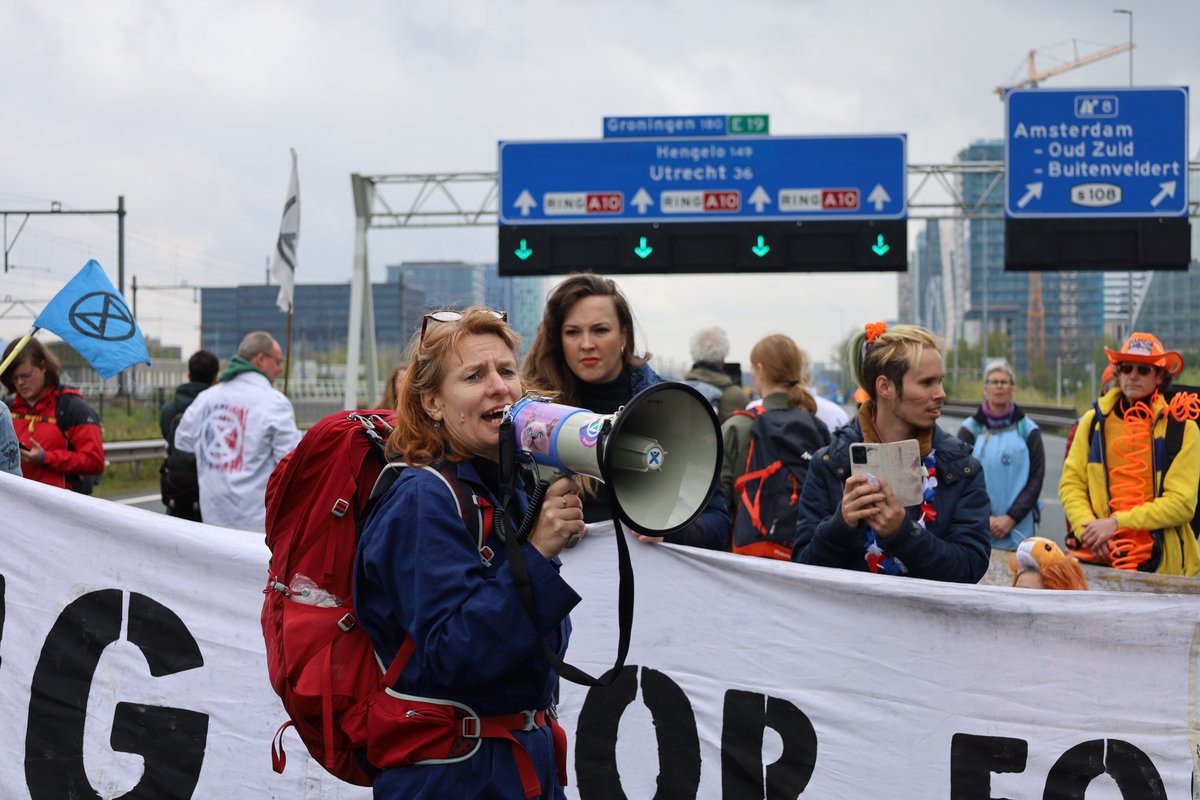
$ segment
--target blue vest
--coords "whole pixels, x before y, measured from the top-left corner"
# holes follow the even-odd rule
[[[991,515],[999,516],[1007,513],[1013,502],[1028,482],[1030,470],[1030,456],[1026,441],[1029,431],[1037,428],[1036,423],[1024,416],[1017,423],[998,429],[982,428],[973,416],[964,422],[964,426],[974,434],[975,438],[972,454],[983,465],[986,484],[991,504]],[[1015,550],[1021,541],[1035,534],[1033,514],[1029,513],[1017,522],[1006,538],[990,540],[994,549]]]

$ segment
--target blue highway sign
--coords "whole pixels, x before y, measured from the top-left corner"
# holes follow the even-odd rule
[[[906,134],[834,137],[778,137],[621,139],[499,143],[500,225],[525,225],[823,220],[890,220],[906,218]]]
[[[1187,87],[1109,89],[1031,89],[1011,91],[1006,98],[1005,203],[1007,218],[1107,217],[1178,217],[1188,215]]]

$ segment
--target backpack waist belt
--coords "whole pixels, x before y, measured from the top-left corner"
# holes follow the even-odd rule
[[[557,711],[553,705],[543,710],[528,710],[511,714],[486,717],[467,717],[462,720],[462,735],[466,738],[496,738],[509,740],[523,786],[525,798],[533,798],[542,794],[540,784],[528,753],[512,734],[511,731],[531,731],[550,726],[555,753],[557,774],[560,785],[567,786],[566,758],[567,740],[565,730],[557,723]]]

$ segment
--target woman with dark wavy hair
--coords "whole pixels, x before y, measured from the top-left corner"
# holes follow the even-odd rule
[[[549,296],[540,325],[524,363],[524,376],[530,383],[558,392],[558,402],[603,414],[614,413],[643,388],[662,381],[645,359],[636,355],[633,315],[627,299],[613,280],[588,272],[574,274],[558,285]],[[661,538],[637,534],[640,541],[662,541],[720,550],[729,549],[731,525],[723,495],[717,490],[701,515],[686,528]],[[610,510],[593,489],[586,490],[585,519],[592,522],[611,518]]]

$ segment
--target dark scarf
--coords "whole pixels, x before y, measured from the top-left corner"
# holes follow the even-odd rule
[[[628,369],[623,369],[614,380],[604,383],[595,383],[579,382],[579,392],[581,407],[599,414],[610,414],[615,412],[623,405],[629,402],[632,396],[632,385]]]

